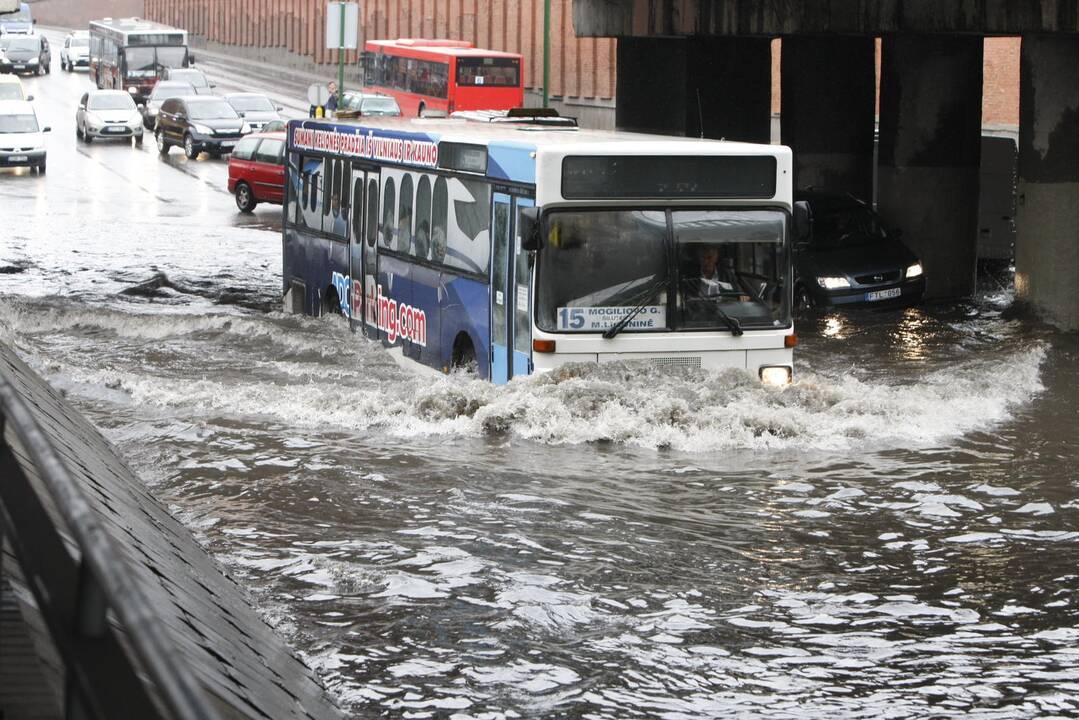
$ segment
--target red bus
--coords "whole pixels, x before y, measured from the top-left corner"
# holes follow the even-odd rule
[[[523,106],[522,55],[476,48],[470,42],[432,39],[369,40],[365,45],[364,64],[366,89],[394,96],[405,116],[418,116],[427,111],[440,111],[447,114],[461,110],[506,109]]]

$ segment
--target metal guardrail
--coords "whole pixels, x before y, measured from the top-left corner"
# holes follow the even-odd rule
[[[217,717],[178,650],[165,643],[162,621],[127,569],[127,560],[118,552],[87,498],[9,379],[0,375],[0,545],[9,542],[65,668],[66,685],[63,712],[71,720],[125,718],[184,720],[207,719]],[[60,517],[65,531],[57,526],[50,508]],[[9,442],[9,431],[17,437],[18,443]]]

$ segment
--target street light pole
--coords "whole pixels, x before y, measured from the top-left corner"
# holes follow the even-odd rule
[[[338,99],[344,94],[344,63],[345,41],[345,21],[346,5],[343,1],[339,3],[340,33],[340,38],[338,55],[339,63],[338,86]]]
[[[551,0],[544,0],[543,44],[543,96],[542,101],[544,109],[548,107],[549,101],[550,58],[550,22]]]

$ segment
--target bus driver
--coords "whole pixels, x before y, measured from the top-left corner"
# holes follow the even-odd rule
[[[724,293],[739,293],[737,276],[731,258],[724,258],[721,269],[720,260],[720,252],[718,246],[707,244],[700,244],[696,252],[699,269],[699,275],[697,279],[697,294],[702,297],[718,296]]]

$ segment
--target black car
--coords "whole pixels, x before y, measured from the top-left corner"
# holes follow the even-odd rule
[[[794,294],[796,307],[910,305],[920,301],[925,289],[925,278],[920,261],[896,236],[885,229],[880,218],[869,205],[853,196],[820,192],[805,192],[797,195],[795,199],[808,202],[812,221],[809,238],[795,245],[794,268],[795,279]]]
[[[0,72],[9,73],[34,73],[41,75],[51,72],[51,50],[47,39],[41,35],[5,35],[0,40],[0,68]]]
[[[203,151],[207,151],[214,157],[230,153],[235,145],[243,136],[251,131],[248,125],[224,98],[213,96],[188,96],[167,99],[162,105],[157,117],[156,141],[160,154],[165,155],[173,145],[182,146],[188,159],[195,159]]]

